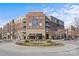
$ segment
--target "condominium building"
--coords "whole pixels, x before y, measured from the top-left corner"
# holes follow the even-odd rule
[[[42,13],[44,12],[29,12],[26,16],[26,35],[27,39],[45,39],[54,38],[55,34],[55,33],[58,29],[62,29],[63,31],[64,27],[64,22],[52,16],[47,16],[44,14]]]
[[[60,20],[55,17],[46,15],[42,12],[30,12],[24,16],[17,18],[19,19],[13,20],[5,25],[3,28],[3,37],[7,39],[52,39],[53,37],[53,39],[57,37],[55,36],[63,36],[64,34],[63,29],[64,31],[64,22]],[[61,34],[57,35],[58,32],[63,32],[63,34]]]
[[[66,33],[67,37],[71,39],[75,39],[75,38],[79,37],[79,29],[77,29],[77,28],[73,26],[69,26],[69,28],[66,28]]]
[[[26,39],[26,18],[27,17],[23,16],[21,17],[20,17],[15,21],[16,27],[15,26],[16,30],[16,38],[22,39]]]

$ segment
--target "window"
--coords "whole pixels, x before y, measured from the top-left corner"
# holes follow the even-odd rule
[[[34,17],[37,19],[39,19],[39,17]]]
[[[23,26],[23,30],[27,29],[26,28],[26,26]]]
[[[59,22],[60,25],[64,25],[64,22],[60,21]]]
[[[39,20],[40,26],[41,28],[42,24],[42,17],[40,17],[40,22]]]
[[[38,28],[38,22],[39,18],[37,17],[36,16],[35,23],[35,28]]]
[[[29,27],[32,28],[33,26],[34,17],[32,16],[30,16],[30,20]]]
[[[23,26],[23,28],[26,28],[26,26]]]
[[[39,18],[42,19],[42,17]]]
[[[31,20],[29,24],[30,28],[36,28],[34,29],[38,28],[38,23],[39,17],[36,17],[32,16],[30,20]]]
[[[26,21],[23,21],[23,23],[26,23]]]
[[[42,23],[40,23],[40,28],[42,25]]]
[[[23,32],[23,34],[26,34],[26,32]]]
[[[48,30],[50,29],[46,28],[46,32],[50,31]]]
[[[59,24],[56,25],[59,26]]]
[[[29,23],[29,26],[32,26],[32,23]]]
[[[26,20],[26,18],[22,19],[25,20]]]

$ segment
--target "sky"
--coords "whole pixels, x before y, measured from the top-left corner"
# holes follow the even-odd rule
[[[0,3],[0,27],[2,27],[8,22],[9,22],[14,19],[16,20],[17,18],[25,15],[29,12],[36,11],[42,11],[44,14],[51,15],[58,18],[59,19],[63,21],[64,21],[66,27],[67,26],[68,26],[74,23],[74,18],[79,16],[79,4],[75,3],[77,4],[73,3]]]

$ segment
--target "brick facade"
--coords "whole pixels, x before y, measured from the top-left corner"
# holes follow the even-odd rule
[[[55,37],[56,35],[56,31],[60,30],[58,29],[64,30],[64,22],[52,16],[47,17],[49,16],[46,15],[42,13],[44,12],[29,12],[29,13],[22,17],[19,17],[18,20],[13,20],[9,23],[4,26],[3,29],[3,37],[6,38],[8,37],[8,39],[18,39],[16,38],[25,39],[30,39],[28,38],[33,39],[51,39]]]

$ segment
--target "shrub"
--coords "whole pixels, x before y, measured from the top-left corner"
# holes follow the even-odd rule
[[[15,44],[20,45],[26,45],[23,43],[18,42]]]
[[[25,43],[29,43],[30,41],[29,40],[25,40]]]
[[[64,44],[62,43],[57,42],[50,40],[41,41],[37,41],[33,40],[34,41],[30,40],[26,40],[23,42],[19,42],[15,43],[18,45],[27,46],[64,46]]]
[[[32,39],[30,39],[30,41],[35,41]]]
[[[47,43],[54,43],[50,40],[47,40]]]

